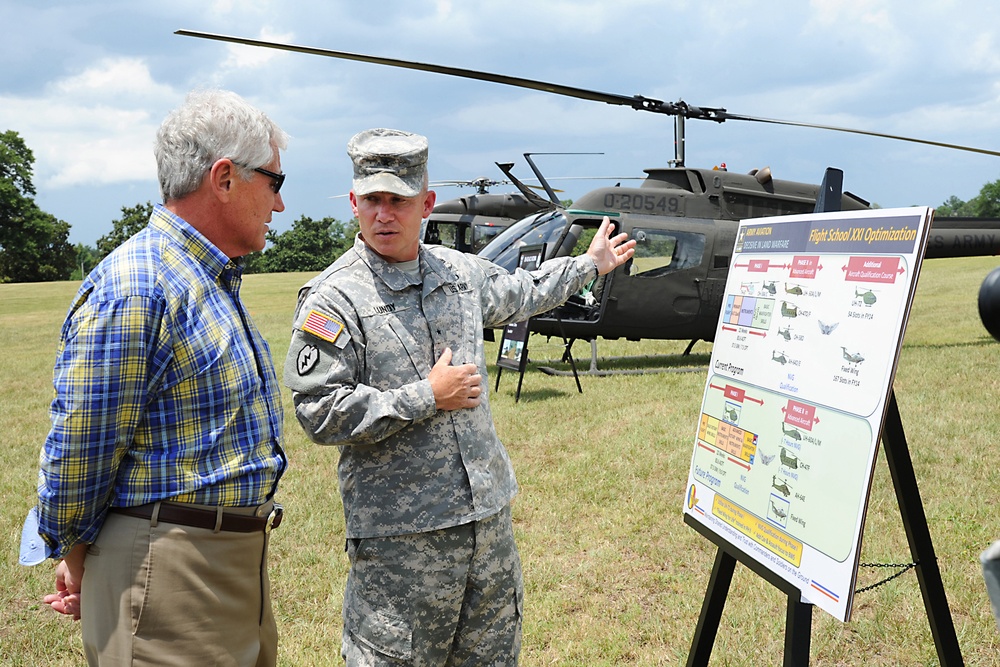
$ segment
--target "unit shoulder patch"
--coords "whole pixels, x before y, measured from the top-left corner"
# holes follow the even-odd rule
[[[320,353],[318,348],[314,345],[305,345],[299,351],[296,358],[296,365],[299,376],[307,375],[315,368],[320,358]]]

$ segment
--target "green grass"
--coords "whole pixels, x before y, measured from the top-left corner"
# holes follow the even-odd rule
[[[685,663],[717,549],[682,522],[681,509],[711,346],[700,342],[694,350],[701,372],[585,377],[580,395],[572,378],[546,376],[530,367],[515,405],[517,374],[506,370],[492,401],[498,429],[513,458],[521,489],[513,508],[527,588],[522,662],[524,666],[675,665]],[[996,435],[1000,430],[1000,347],[982,328],[975,304],[980,283],[998,261],[991,258],[929,260],[924,266],[899,365],[895,389],[933,542],[966,665],[1000,665],[1000,636],[992,618],[977,555],[1000,534]],[[22,519],[33,502],[38,452],[46,433],[52,366],[59,327],[76,283],[0,286],[0,452],[4,558],[0,562],[0,664],[11,665],[83,664],[78,627],[39,603],[52,584],[52,565],[20,568],[15,557]],[[339,664],[341,592],[346,571],[342,515],[335,475],[336,450],[309,444],[288,411],[286,447],[291,463],[279,493],[288,513],[272,544],[272,582],[281,638],[280,664],[293,666]],[[914,571],[886,584],[856,597],[852,621],[844,624],[818,610],[813,615],[810,665],[936,665],[938,661]],[[747,568],[737,566],[712,658],[712,665],[780,665],[785,625],[785,597]],[[286,354],[296,291],[308,274],[246,276],[243,293],[280,366]],[[863,562],[909,562],[909,552],[888,470],[880,453],[875,472],[862,551]],[[652,368],[674,364],[663,356],[683,351],[684,341],[599,341],[600,368]],[[535,336],[528,343],[533,363],[559,358],[562,346]],[[580,343],[573,349],[581,369],[589,365],[589,346]],[[887,573],[864,568],[858,585],[876,582]]]

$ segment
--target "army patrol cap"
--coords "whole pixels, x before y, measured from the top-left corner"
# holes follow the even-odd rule
[[[375,128],[358,133],[347,143],[347,151],[354,165],[353,191],[358,197],[375,192],[387,192],[406,197],[415,197],[421,192],[425,177],[428,152],[428,140],[423,136],[393,129]]]

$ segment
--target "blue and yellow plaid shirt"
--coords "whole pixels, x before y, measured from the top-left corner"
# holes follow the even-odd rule
[[[148,226],[109,255],[83,282],[64,323],[54,371],[55,394],[50,411],[52,426],[41,453],[39,481],[39,531],[57,558],[77,543],[95,541],[110,507],[139,505],[162,500],[231,506],[258,505],[272,496],[287,462],[280,443],[283,415],[270,350],[238,296],[243,270],[183,220],[157,204]]]

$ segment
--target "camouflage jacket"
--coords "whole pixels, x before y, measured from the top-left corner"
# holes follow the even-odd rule
[[[285,384],[292,390],[297,419],[314,442],[341,446],[338,470],[348,538],[396,535],[434,530],[478,520],[494,514],[510,502],[517,488],[510,460],[495,431],[489,404],[483,329],[522,320],[560,304],[596,275],[595,263],[586,256],[551,260],[532,273],[519,269],[512,274],[480,258],[437,246],[421,246],[418,254],[422,285],[366,247],[359,237],[352,249],[301,289],[284,374]],[[453,364],[476,363],[482,376],[482,402],[477,408],[438,412],[428,377],[432,367],[447,346],[453,350]]]

